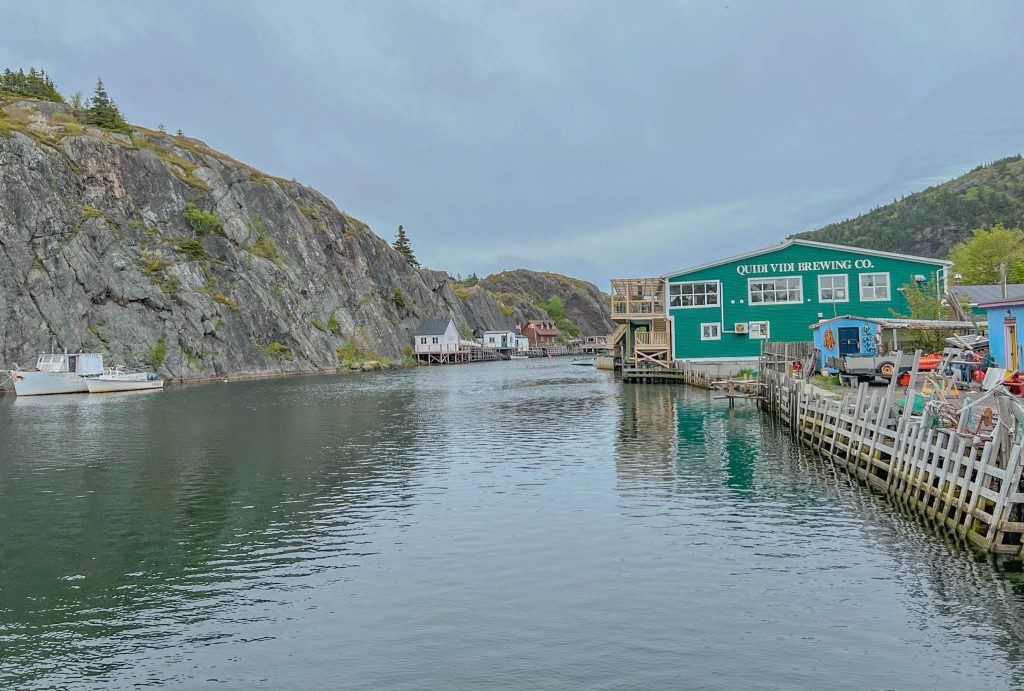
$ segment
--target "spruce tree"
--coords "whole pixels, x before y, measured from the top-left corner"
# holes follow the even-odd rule
[[[0,75],[0,90],[18,95],[63,103],[63,97],[57,90],[51,78],[46,74],[45,70],[30,67],[28,74],[21,68],[16,73],[7,68]]]
[[[128,134],[130,129],[116,105],[107,93],[101,79],[98,79],[94,93],[89,106],[83,114],[82,119],[85,123],[96,125],[103,128]]]
[[[419,267],[420,265],[414,254],[408,237],[402,225],[400,225],[395,240],[393,244],[393,248],[402,254],[411,265]]]

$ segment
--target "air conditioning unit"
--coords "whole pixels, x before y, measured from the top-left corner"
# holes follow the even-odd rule
[[[739,334],[744,334],[748,333],[748,323],[744,322],[738,322],[734,324],[734,333]]]

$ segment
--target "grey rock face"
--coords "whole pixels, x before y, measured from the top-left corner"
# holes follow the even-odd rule
[[[547,302],[553,295],[562,298],[566,317],[578,326],[582,336],[609,335],[616,327],[611,320],[608,298],[594,284],[558,274],[519,269],[489,276],[481,281],[481,286],[499,297],[507,295],[512,303],[519,296],[521,310],[527,318],[542,318],[547,315],[535,305],[539,302]]]
[[[104,353],[109,365],[152,363],[166,377],[185,380],[236,374],[336,369],[343,357],[338,349],[356,350],[363,359],[402,359],[420,319],[445,316],[474,329],[512,328],[526,313],[504,308],[485,290],[459,298],[447,273],[416,269],[361,222],[338,210],[330,200],[311,188],[263,174],[193,140],[140,129],[130,138],[74,124],[64,105],[0,101],[6,118],[15,112],[22,129],[0,134],[0,365],[32,365],[37,354],[55,347]],[[188,204],[217,216],[213,228],[198,228],[185,217]]]

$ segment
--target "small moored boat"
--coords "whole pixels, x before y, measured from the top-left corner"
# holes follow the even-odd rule
[[[589,358],[574,358],[570,364],[575,365],[587,366],[591,366],[595,364],[595,359],[591,357]]]
[[[162,389],[165,382],[152,372],[129,372],[113,369],[109,369],[97,376],[91,377],[86,380],[89,393],[105,393]]]
[[[65,352],[44,354],[39,356],[34,370],[11,370],[10,374],[17,396],[49,395],[54,394],[83,393],[89,392],[86,380],[103,372],[103,358],[101,354],[93,353],[85,353],[69,354]]]

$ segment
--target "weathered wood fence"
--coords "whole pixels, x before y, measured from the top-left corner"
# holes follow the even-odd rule
[[[782,420],[803,443],[871,488],[885,493],[894,501],[963,536],[985,550],[1024,557],[1024,487],[1022,481],[1022,427],[1024,405],[999,387],[952,412],[930,400],[920,414],[914,413],[914,385],[919,374],[915,365],[908,388],[897,386],[895,377],[884,390],[863,384],[840,400],[794,376],[788,367],[761,367],[762,409]]]

